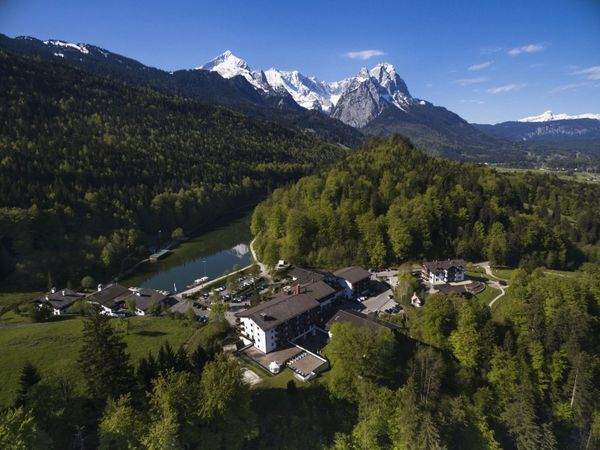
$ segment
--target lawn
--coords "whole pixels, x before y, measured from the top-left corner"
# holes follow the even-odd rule
[[[0,292],[0,316],[9,311],[14,307],[27,302],[36,298],[40,297],[43,293],[38,291],[32,292]]]
[[[14,326],[0,328],[0,378],[3,382],[0,391],[0,407],[8,405],[14,400],[21,368],[27,360],[31,362],[40,370],[42,377],[64,376],[80,388],[82,377],[77,366],[78,353],[81,345],[82,318],[77,317],[62,321]],[[194,331],[186,322],[162,318],[151,318],[138,317],[129,319],[129,328],[124,338],[133,361],[136,361],[150,351],[157,352],[162,343],[168,340],[171,344],[175,348],[187,341]],[[124,322],[115,318],[114,323],[116,327],[125,329]]]
[[[510,280],[511,276],[515,269],[503,267],[504,268],[494,267],[492,269],[493,272],[498,278],[506,280]]]
[[[474,297],[478,299],[478,300],[486,304],[487,305],[497,296],[501,293],[501,291],[488,285],[486,285],[485,289],[479,294]],[[502,299],[501,299],[497,301],[502,301]]]
[[[514,311],[515,298],[511,295],[510,288],[509,288],[504,296],[496,302],[494,304],[491,309],[492,318],[494,322],[503,325],[506,323],[506,318],[510,316],[512,311]]]

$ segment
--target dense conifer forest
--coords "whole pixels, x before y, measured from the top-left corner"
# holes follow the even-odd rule
[[[376,140],[320,174],[306,177],[291,187],[275,191],[271,197],[256,208],[252,222],[253,232],[259,236],[258,247],[266,262],[273,264],[280,256],[296,263],[319,267],[337,267],[353,263],[379,267],[425,258],[445,258],[457,256],[472,260],[490,259],[495,264],[526,267],[575,268],[585,260],[598,261],[600,230],[599,186],[562,180],[555,176],[529,173],[502,174],[488,168],[428,156],[414,149],[408,140],[398,137]]]
[[[149,88],[134,87],[108,78],[97,77],[64,65],[19,58],[0,51],[0,223],[0,277],[32,287],[71,282],[76,287],[84,275],[93,274],[97,280],[120,269],[129,254],[130,263],[147,254],[142,245],[158,245],[159,229],[165,242],[176,228],[191,232],[221,214],[265,194],[273,188],[308,173],[316,166],[335,160],[347,152],[340,147],[322,143],[271,123],[249,118],[225,109],[159,93]]]

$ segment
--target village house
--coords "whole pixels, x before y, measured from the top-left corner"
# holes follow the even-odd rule
[[[461,259],[448,259],[450,260],[425,262],[422,264],[421,273],[422,279],[432,285],[442,284],[454,282],[461,282],[465,280],[465,274],[466,262]]]
[[[354,266],[341,269],[335,272],[334,275],[339,279],[341,284],[346,291],[347,297],[355,296],[367,290],[368,290],[371,276],[370,272],[361,267]]]
[[[47,293],[46,295],[34,300],[34,304],[39,308],[45,306],[49,307],[51,310],[53,315],[62,315],[66,313],[67,309],[77,301],[84,297],[84,294],[75,292],[67,288],[59,290],[52,288],[51,292]]]
[[[149,288],[135,288],[129,289],[117,283],[113,283],[106,286],[98,285],[98,290],[86,297],[86,301],[99,306],[102,313],[114,317],[126,317],[129,313],[129,307],[132,303],[135,314],[140,316],[147,315],[151,309],[158,308],[164,305],[168,297],[166,294]]]
[[[139,288],[131,291],[131,295],[124,300],[128,308],[131,302],[134,306],[135,314],[139,316],[144,316],[160,308],[166,304],[168,296],[161,292],[148,288]]]

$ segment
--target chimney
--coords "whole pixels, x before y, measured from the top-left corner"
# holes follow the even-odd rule
[[[299,283],[297,286],[296,284],[295,290],[295,294],[298,295],[301,293],[301,288]]]
[[[65,290],[62,290],[61,295],[64,296],[65,296]]]
[[[97,291],[101,291],[102,289],[102,284],[98,284],[97,287]]]
[[[51,289],[51,293],[55,293],[56,291],[56,287],[52,287]]]

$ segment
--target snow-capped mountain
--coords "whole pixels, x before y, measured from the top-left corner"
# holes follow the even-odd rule
[[[363,67],[356,76],[335,82],[325,82],[296,71],[283,71],[273,68],[264,71],[253,71],[246,62],[228,51],[198,69],[216,72],[225,78],[244,77],[259,93],[286,92],[295,105],[304,110],[319,111],[367,134],[385,135],[395,133],[402,133],[409,137],[418,145],[451,157],[464,158],[473,153],[475,158],[493,161],[519,150],[504,147],[469,124],[457,115],[441,107],[437,107],[426,101],[414,98],[410,93],[406,84],[391,63],[379,64],[369,70]]]
[[[265,71],[266,79],[271,86],[285,89],[299,105],[306,109],[312,109],[320,111],[327,114],[331,114],[335,105],[342,94],[350,83],[352,79],[346,79],[336,82],[329,83],[324,81],[319,80],[314,77],[308,77],[303,75],[297,71],[280,71],[274,68]]]
[[[242,76],[251,84],[256,88],[264,92],[268,92],[273,90],[267,81],[263,71],[252,71],[246,61],[234,55],[231,51],[227,50],[222,54],[195,70],[201,69],[216,72],[224,78],[228,79],[237,76]]]
[[[297,71],[283,71],[273,68],[264,71],[250,69],[248,63],[228,50],[211,61],[198,68],[216,72],[225,78],[242,76],[258,90],[265,92],[287,92],[297,104],[306,109],[319,111],[332,116],[351,126],[362,128],[381,113],[385,107],[392,106],[405,111],[416,102],[410,94],[405,83],[397,73],[393,65],[387,63],[375,65],[370,71],[363,67],[357,76],[334,82],[325,82],[313,77],[306,76]]]
[[[531,122],[535,123],[540,122],[548,122],[562,120],[568,120],[589,119],[600,120],[600,114],[586,113],[574,115],[563,114],[555,114],[549,110],[541,114],[542,115],[526,117],[518,120],[518,122]]]
[[[209,62],[197,68],[216,72],[225,78],[232,78],[236,76],[242,76],[257,89],[266,93],[288,93],[296,103],[305,109],[316,110],[330,114],[342,93],[350,82],[350,79],[329,83],[319,80],[314,77],[307,77],[297,71],[282,71],[272,68],[265,71],[261,70],[252,70],[246,61],[234,55],[231,51],[227,50]]]

